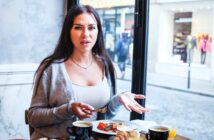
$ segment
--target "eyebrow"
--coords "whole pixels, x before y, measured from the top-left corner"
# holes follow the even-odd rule
[[[87,26],[93,26],[91,25],[95,26],[98,24],[90,24]],[[74,25],[83,26],[82,24],[72,24]]]

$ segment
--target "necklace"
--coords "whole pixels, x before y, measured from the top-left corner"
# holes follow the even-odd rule
[[[77,63],[75,59],[71,57],[71,61],[75,64],[81,68],[85,69],[86,70],[90,67],[93,61],[93,59],[91,59],[91,62],[86,66],[81,66],[81,65]]]

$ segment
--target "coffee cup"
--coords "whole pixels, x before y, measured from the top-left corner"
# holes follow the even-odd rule
[[[72,127],[67,127],[67,132],[68,132],[70,136],[74,136],[75,138],[75,140],[90,140],[92,135],[92,131],[93,125],[91,122],[85,121],[76,121],[72,123]]]
[[[165,126],[152,126],[154,127],[150,127],[147,134],[146,135],[147,140],[167,140],[169,135],[169,128]]]

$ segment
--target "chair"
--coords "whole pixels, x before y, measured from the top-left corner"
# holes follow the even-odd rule
[[[34,128],[28,123],[28,110],[25,110],[25,122],[28,126],[29,124],[29,130],[30,138],[33,132],[34,132]]]

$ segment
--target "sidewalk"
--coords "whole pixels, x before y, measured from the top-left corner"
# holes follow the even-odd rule
[[[190,88],[188,88],[188,81],[187,77],[172,76],[172,75],[161,74],[148,72],[147,75],[147,85],[149,86],[153,86],[170,89],[188,93],[196,94],[210,97],[214,97],[214,82],[203,80],[194,79],[190,79]],[[126,68],[126,74],[124,80],[131,80],[132,76],[132,68],[129,64]],[[117,65],[115,65],[115,66],[117,73],[117,77],[121,77],[120,76],[120,72]],[[119,79],[121,78],[117,78]]]

